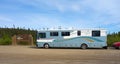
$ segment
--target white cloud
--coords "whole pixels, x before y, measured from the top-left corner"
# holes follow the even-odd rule
[[[74,1],[70,0],[17,0],[20,2],[25,5],[33,6],[37,8],[42,8],[46,9],[50,10],[48,9],[58,10],[58,11],[63,13],[64,12],[72,11],[75,12],[77,11],[78,13],[80,10],[80,6],[79,2],[75,2],[78,0]]]
[[[120,3],[119,5],[120,1],[118,0],[84,0],[83,5],[86,7],[88,7],[94,10],[94,12],[101,14],[107,14],[112,15],[113,18],[120,17],[120,12],[119,14],[120,8]]]
[[[5,22],[12,22],[13,20],[7,17],[0,16],[0,21]]]
[[[30,14],[25,16],[24,15],[24,20],[19,20],[26,23],[24,24],[27,25],[32,25],[30,26],[34,25],[32,26],[45,27],[50,27],[59,26],[63,24],[61,23],[59,18],[55,17],[52,17],[51,15],[51,17],[47,15],[35,14]]]
[[[80,6],[75,4],[71,6],[71,10],[72,8],[73,10],[78,12],[79,10],[80,12]]]
[[[118,0],[83,0],[81,4],[83,7],[82,7],[84,10],[84,11],[89,12],[91,10],[93,11],[89,13],[92,13],[90,17],[91,17],[92,20],[89,20],[93,22],[91,23],[96,23],[97,25],[95,26],[100,26],[104,27],[105,26],[109,26],[110,29],[111,27],[110,26],[111,24],[115,25],[120,22],[120,12],[119,14],[120,8],[120,3],[119,5],[120,1]],[[118,28],[116,25],[114,28]],[[86,10],[84,9],[88,8],[88,10]]]

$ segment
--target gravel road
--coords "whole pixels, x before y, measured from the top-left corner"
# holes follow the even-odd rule
[[[84,50],[80,49],[49,49],[39,48],[39,49],[34,47],[28,46],[0,46],[0,64],[120,64],[120,50],[110,49],[88,49]]]

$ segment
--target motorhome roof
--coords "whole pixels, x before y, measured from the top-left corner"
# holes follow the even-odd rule
[[[79,29],[49,29],[39,30],[40,32],[43,31],[70,31],[83,30],[105,30],[107,29],[99,28],[83,28]]]

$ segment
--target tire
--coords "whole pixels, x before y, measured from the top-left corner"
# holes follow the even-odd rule
[[[117,48],[120,49],[120,46]]]
[[[119,49],[119,47],[115,47],[115,49]]]
[[[36,48],[38,48],[38,44],[36,44]]]
[[[104,46],[103,49],[108,49],[108,47],[106,46]]]
[[[45,49],[49,48],[49,44],[45,43],[47,44],[44,44],[44,48],[47,48]]]
[[[81,49],[87,49],[87,45],[86,44],[82,44],[81,47]]]

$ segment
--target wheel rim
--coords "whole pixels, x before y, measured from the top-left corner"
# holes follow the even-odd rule
[[[50,45],[46,44],[45,43],[44,48],[49,48],[49,46]]]
[[[86,49],[88,47],[86,45],[82,45],[81,47],[82,49]]]

